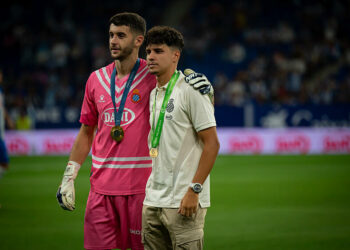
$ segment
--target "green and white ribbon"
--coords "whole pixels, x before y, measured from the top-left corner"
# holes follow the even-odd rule
[[[154,125],[155,121],[156,103],[157,93],[156,93],[152,111],[153,115],[152,129],[151,132],[151,142],[152,148],[156,148],[159,144],[160,138],[162,131],[164,120],[165,113],[168,102],[174,87],[179,77],[180,73],[179,71],[175,71],[171,78],[167,87],[163,101],[161,108],[156,126],[156,128]]]

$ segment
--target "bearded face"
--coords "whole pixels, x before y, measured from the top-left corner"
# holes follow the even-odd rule
[[[109,36],[109,45],[111,56],[114,60],[119,60],[121,61],[128,57],[132,52],[135,47],[135,38],[130,29],[128,26],[117,26],[113,24],[110,25]]]

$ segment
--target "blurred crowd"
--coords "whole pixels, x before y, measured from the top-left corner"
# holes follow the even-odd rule
[[[292,105],[299,104],[339,104],[350,103],[350,72],[349,68],[350,60],[350,18],[348,14],[350,10],[350,1],[228,1],[202,2],[198,1],[182,20],[181,27],[186,38],[187,53],[199,59],[192,61],[200,63],[202,59],[214,69],[211,79],[215,86],[216,92],[216,105],[228,105],[241,106],[249,102],[255,102],[260,104],[271,103]]]
[[[0,61],[0,67],[4,74],[4,80],[0,84],[4,91],[6,100],[6,106],[11,116],[16,120],[23,116],[27,117],[34,116],[33,113],[40,109],[65,108],[75,108],[80,109],[84,93],[85,84],[91,72],[111,62],[108,49],[108,40],[109,18],[118,12],[129,11],[140,13],[147,21],[149,27],[161,22],[158,12],[163,5],[161,0],[151,0],[146,3],[135,0],[117,2],[113,1],[83,1],[79,0],[71,1],[54,0],[49,2],[36,0],[19,4],[13,3],[4,3],[0,11],[2,20],[0,27],[0,44],[1,48]]]
[[[205,1],[193,0],[184,14],[178,13],[178,21],[173,25],[184,33],[185,41],[185,49],[180,67],[191,65],[205,73],[213,84],[216,91],[216,105],[241,106],[249,102],[287,104],[350,104],[350,45],[349,41],[350,6],[348,1],[264,1],[260,0],[250,1]],[[0,41],[1,50],[0,65],[4,73],[4,80],[1,84],[6,96],[6,106],[13,116],[26,116],[30,110],[58,107],[68,107],[80,109],[86,80],[92,71],[107,64],[111,61],[108,50],[108,21],[111,16],[120,11],[131,11],[139,13],[146,19],[148,28],[157,25],[166,23],[168,12],[163,13],[171,2],[157,0],[145,1],[130,0],[117,2],[109,1],[66,1],[53,0],[49,2],[39,1],[32,1],[21,4],[8,3],[1,8]]]

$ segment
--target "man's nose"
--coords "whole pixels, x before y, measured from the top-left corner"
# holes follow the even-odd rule
[[[154,53],[152,51],[147,55],[147,59],[151,61],[154,60]]]
[[[112,38],[111,36],[110,42],[114,44],[117,44],[118,43],[118,39],[117,36],[113,36]]]

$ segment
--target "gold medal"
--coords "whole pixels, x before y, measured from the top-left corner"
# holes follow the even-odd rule
[[[114,126],[111,130],[111,136],[115,141],[119,142],[123,140],[124,136],[124,132],[122,127],[120,126]]]
[[[158,156],[158,152],[157,148],[151,148],[150,151],[150,157],[155,158]]]

